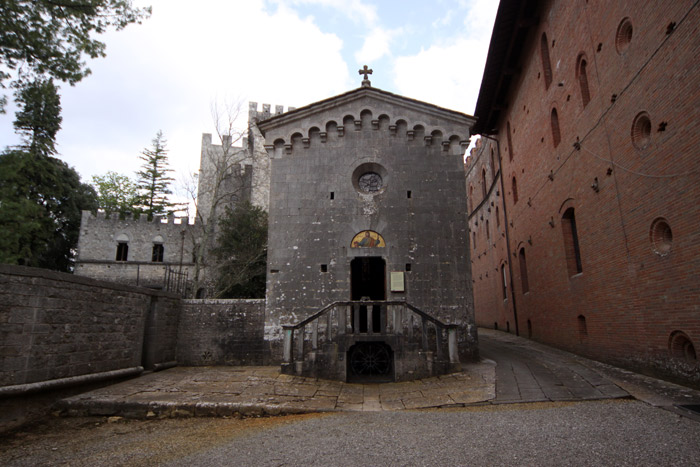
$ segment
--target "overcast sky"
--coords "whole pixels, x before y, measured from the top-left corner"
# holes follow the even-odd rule
[[[110,169],[132,177],[140,164],[138,157],[160,129],[168,142],[170,164],[178,178],[199,168],[201,134],[214,132],[211,103],[241,100],[247,115],[247,101],[298,107],[360,87],[361,78],[357,70],[366,64],[375,71],[370,77],[374,87],[469,114],[473,114],[498,2],[494,0],[246,0],[134,0],[136,6],[153,5],[153,15],[141,25],[131,25],[122,31],[102,35],[108,57],[89,61],[92,74],[74,87],[61,83],[63,124],[57,137],[59,157],[76,168],[86,182]],[[6,115],[0,115],[0,148],[20,142],[13,132],[14,107],[10,104]]]

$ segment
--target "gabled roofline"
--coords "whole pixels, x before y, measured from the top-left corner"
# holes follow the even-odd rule
[[[502,111],[508,107],[507,99],[510,87],[514,79],[518,77],[521,55],[528,35],[531,29],[537,26],[540,3],[538,0],[501,0],[496,17],[492,34],[486,63],[474,114],[478,120],[472,131],[475,134],[492,134],[496,129]]]
[[[402,96],[372,87],[361,87],[345,93],[332,97],[262,120],[257,123],[258,128],[264,132],[269,129],[303,119],[312,114],[325,110],[334,108],[338,106],[358,99],[362,97],[370,95],[377,99],[390,103],[396,103],[417,111],[430,113],[440,118],[467,124],[473,124],[477,121],[473,116],[460,112],[443,108],[432,104]]]

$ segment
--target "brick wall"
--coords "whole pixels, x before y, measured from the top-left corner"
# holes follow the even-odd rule
[[[700,20],[700,7],[693,1],[659,3],[642,1],[612,2],[592,1],[542,1],[539,24],[531,30],[519,61],[520,72],[507,94],[508,108],[498,121],[498,145],[488,140],[469,160],[467,186],[474,186],[470,227],[476,238],[472,269],[477,324],[514,331],[516,311],[520,334],[603,360],[645,372],[669,376],[690,384],[700,384],[700,372],[689,346],[700,346],[700,289],[697,285],[697,273],[700,269],[700,186],[697,182],[700,171],[700,125],[695,117],[700,102],[697,27]],[[505,189],[501,191],[499,178],[486,203],[481,204],[481,167],[489,169],[488,154],[500,148]],[[571,263],[570,238],[563,215],[570,208],[574,209],[582,269],[579,274],[567,266],[567,251]],[[546,87],[541,54],[541,35],[546,34],[553,81]],[[673,231],[665,247],[659,248],[653,225],[661,217]],[[529,292],[523,293],[517,255],[523,247],[527,259]],[[633,139],[635,120],[641,114],[650,119],[648,137]],[[508,277],[508,299],[502,297],[498,267],[513,271],[513,291]],[[580,74],[580,57],[585,57],[589,100],[584,106]],[[617,31],[625,18],[633,25],[631,39],[626,46]],[[560,141],[557,145],[552,130],[552,108],[557,110]],[[517,179],[518,201],[513,200],[512,177]],[[674,350],[673,337],[681,333],[684,337]],[[496,228],[495,209],[498,205],[502,219]],[[506,244],[505,225],[509,228],[510,243]],[[686,355],[679,349],[685,341]]]
[[[166,362],[174,360],[177,325],[179,314],[179,299],[169,294],[79,277],[69,274],[16,266],[0,265],[0,386],[18,385]],[[144,343],[144,333],[147,329],[148,340]]]
[[[182,365],[198,366],[203,365],[260,365],[264,363],[265,349],[264,334],[265,300],[183,300],[179,328],[177,352],[178,363]]]

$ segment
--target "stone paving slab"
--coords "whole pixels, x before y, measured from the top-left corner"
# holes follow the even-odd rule
[[[60,406],[68,415],[119,415],[140,418],[195,416],[258,415],[271,415],[333,411],[377,411],[462,405],[491,400],[495,395],[495,363],[487,361],[463,366],[463,371],[459,373],[409,382],[374,384],[353,384],[280,374],[280,367],[176,367],[61,400]]]

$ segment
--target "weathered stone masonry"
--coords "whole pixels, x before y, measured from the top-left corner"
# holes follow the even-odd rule
[[[0,386],[20,385],[75,376],[143,366],[151,369],[155,364],[175,361],[177,329],[180,312],[179,299],[170,294],[39,269],[0,265]]]
[[[473,317],[462,159],[472,120],[469,116],[364,86],[359,89],[259,122],[271,158],[267,300],[265,334],[272,360],[279,361],[282,353],[282,325],[299,322],[330,303],[352,299],[352,262],[357,258],[381,258],[386,267],[381,286],[387,300],[405,300],[443,321],[460,326],[460,351],[465,359],[476,355],[476,332],[472,325]],[[367,230],[380,234],[387,244],[381,248],[353,248],[353,236]],[[380,191],[369,194],[358,188],[359,177],[367,173],[377,173],[384,180]],[[388,281],[391,272],[404,274],[406,288],[404,292],[392,291]]]

